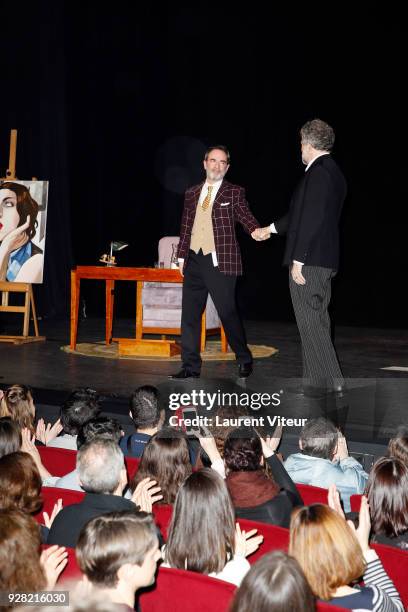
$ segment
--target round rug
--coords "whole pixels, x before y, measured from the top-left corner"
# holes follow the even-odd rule
[[[108,346],[103,341],[94,343],[78,343],[75,350],[71,350],[69,345],[60,347],[64,352],[81,355],[89,357],[96,357],[109,359],[163,361],[171,361],[176,362],[180,361],[180,354],[172,357],[146,356],[118,356],[118,343],[112,343]],[[235,360],[235,354],[229,350],[226,354],[221,351],[221,341],[209,341],[206,346],[206,350],[200,355],[204,361],[222,361]],[[278,352],[276,348],[264,345],[248,345],[255,359],[270,357]]]

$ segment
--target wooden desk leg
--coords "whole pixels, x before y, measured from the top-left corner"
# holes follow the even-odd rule
[[[201,325],[200,346],[200,351],[201,353],[205,351],[206,345],[206,311],[204,310],[202,316],[201,321]]]
[[[143,285],[143,281],[137,281],[136,286],[136,339],[142,339],[143,317],[142,294]]]
[[[228,344],[225,332],[223,327],[221,323],[221,349],[223,353],[229,352],[228,351]]]
[[[77,341],[78,313],[79,304],[80,288],[80,281],[77,277],[77,273],[74,269],[71,273],[71,302],[70,325],[70,346],[71,350],[75,350]]]
[[[106,344],[110,344],[112,340],[113,311],[114,305],[114,291],[115,281],[111,280],[106,280],[106,319],[105,340]]]

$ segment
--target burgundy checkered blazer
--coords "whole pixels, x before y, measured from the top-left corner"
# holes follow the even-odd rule
[[[212,218],[216,253],[220,272],[231,275],[242,275],[242,264],[240,251],[235,232],[235,223],[239,221],[246,231],[250,234],[260,226],[252,214],[246,201],[244,188],[230,183],[224,180],[218,190],[212,209]],[[178,250],[178,257],[183,258],[186,266],[189,253],[192,230],[195,218],[196,209],[204,182],[188,189],[185,194],[184,208],[182,217]]]

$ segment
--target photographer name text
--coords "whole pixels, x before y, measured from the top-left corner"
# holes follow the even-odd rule
[[[296,426],[303,426],[307,420],[306,418],[289,418],[278,415],[271,416],[249,417],[222,418],[217,415],[213,417],[205,416],[199,416],[192,418],[180,418],[176,415],[172,415],[169,420],[169,424],[176,427],[183,423],[188,428],[198,429],[200,427],[240,427],[244,426],[253,427],[264,427],[265,425],[274,426],[285,426],[289,427]]]

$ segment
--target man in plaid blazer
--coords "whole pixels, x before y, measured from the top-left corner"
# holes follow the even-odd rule
[[[235,353],[239,366],[239,376],[248,377],[252,371],[252,355],[247,345],[243,326],[236,308],[235,295],[237,276],[242,274],[242,265],[240,251],[235,232],[235,223],[239,222],[252,237],[257,240],[261,238],[259,224],[250,211],[246,201],[244,188],[225,181],[224,177],[229,168],[230,156],[226,147],[219,145],[208,149],[203,162],[207,181],[186,190],[178,250],[180,272],[184,275],[181,325],[182,369],[171,378],[183,379],[200,376],[201,363],[200,346],[201,316],[206,304],[208,293],[210,293],[226,333],[229,344]]]

